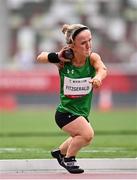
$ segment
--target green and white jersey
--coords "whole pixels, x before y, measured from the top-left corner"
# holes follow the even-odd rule
[[[95,70],[93,66],[91,65],[89,57],[86,60],[86,64],[81,67],[76,67],[70,63],[66,63],[64,67],[65,68],[63,68],[59,70],[60,78],[60,100],[61,102],[57,108],[58,111],[61,112],[68,112],[78,115],[86,117],[89,115],[91,105],[92,93],[92,84],[90,83],[89,82],[90,79],[95,76]]]

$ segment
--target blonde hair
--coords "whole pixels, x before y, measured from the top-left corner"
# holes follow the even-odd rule
[[[73,25],[68,24],[64,24],[62,28],[62,31],[65,36],[66,42],[67,44],[71,44],[72,43],[74,39],[73,38],[74,33],[78,30],[81,30],[88,29],[88,27],[84,25],[80,24],[71,24]]]

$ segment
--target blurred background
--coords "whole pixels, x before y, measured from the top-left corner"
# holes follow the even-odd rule
[[[102,87],[99,91],[95,91],[94,101],[93,106],[97,108],[103,108],[108,109],[114,107],[137,107],[137,0],[19,0],[0,0],[0,49],[1,53],[0,58],[0,109],[12,109],[26,105],[32,106],[41,105],[54,105],[58,104],[59,81],[56,67],[53,64],[39,65],[35,63],[36,57],[41,51],[58,51],[65,43],[64,36],[61,31],[62,25],[65,23],[81,23],[87,25],[91,30],[93,37],[93,51],[99,53],[103,61],[108,68],[109,74],[107,78],[105,79]]]
[[[54,64],[36,64],[36,56],[43,51],[58,51],[65,43],[64,36],[61,31],[63,23],[81,23],[87,25],[91,30],[93,38],[93,51],[99,53],[108,69],[108,75],[100,89],[94,91],[91,113],[89,117],[96,134],[95,139],[91,145],[80,151],[79,157],[109,157],[137,157],[137,76],[137,0],[0,0],[0,159],[37,158],[51,158],[50,150],[59,146],[65,140],[67,135],[62,133],[55,123],[54,118],[55,108],[59,102],[59,80],[57,68]]]

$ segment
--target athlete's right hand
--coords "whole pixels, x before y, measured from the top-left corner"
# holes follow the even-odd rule
[[[72,62],[70,61],[72,60],[64,58],[63,55],[64,50],[67,50],[69,48],[66,46],[62,48],[58,53],[58,57],[62,63],[68,62]]]

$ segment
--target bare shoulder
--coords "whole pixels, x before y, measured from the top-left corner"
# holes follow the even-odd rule
[[[95,62],[96,61],[100,61],[101,59],[100,55],[97,53],[93,52],[92,54],[91,52],[90,58],[91,64]]]
[[[95,67],[97,69],[101,68],[106,69],[106,67],[103,62],[99,54],[97,53],[91,53],[90,57],[90,61],[91,65]]]

